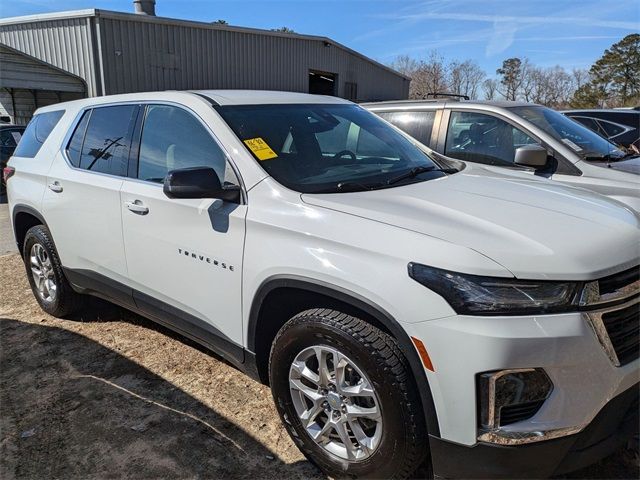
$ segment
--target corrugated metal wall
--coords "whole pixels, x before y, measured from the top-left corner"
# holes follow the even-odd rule
[[[36,108],[60,102],[84,97],[86,90],[84,82],[79,78],[52,67],[26,55],[0,44],[0,115],[9,115],[14,123],[18,125],[25,125],[31,118],[33,112]]]
[[[35,98],[32,91],[21,89],[13,89],[13,98],[10,93],[3,89],[0,92],[0,115],[7,115],[11,117],[13,123],[17,125],[26,125],[32,117],[33,113],[37,108],[62,102],[79,99],[84,97],[82,93],[66,92],[38,91]],[[15,113],[13,109],[15,104]]]
[[[150,90],[226,88],[286,90],[301,92],[308,92],[308,73],[310,69],[338,74],[338,95],[344,96],[344,82],[357,82],[358,100],[394,99],[407,98],[409,81],[386,69],[334,45],[327,46],[319,40],[211,28],[206,26],[160,23],[144,18],[108,18],[102,16],[98,19],[102,52],[105,89],[108,94]]]
[[[0,27],[0,42],[83,78],[87,82],[89,96],[151,90],[225,88],[286,90],[308,92],[308,73],[310,69],[337,74],[338,96],[345,96],[345,82],[357,82],[358,101],[408,98],[409,80],[355,53],[333,44],[327,47],[322,39],[262,33],[245,29],[212,26],[207,24],[100,11],[95,14],[63,14],[58,18],[40,19],[21,23],[1,22]]]
[[[37,21],[28,23],[0,25],[0,42],[13,48],[80,77],[87,83],[89,97],[99,95],[98,85],[95,70],[90,24],[91,20],[88,16],[78,18],[67,18],[55,20]]]

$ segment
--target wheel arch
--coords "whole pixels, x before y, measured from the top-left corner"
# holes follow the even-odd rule
[[[12,216],[12,225],[17,248],[21,256],[23,256],[23,244],[27,231],[34,226],[39,225],[44,225],[48,230],[48,226],[41,213],[34,208],[28,205],[18,204],[13,207]]]
[[[267,279],[260,285],[253,299],[249,315],[247,334],[247,349],[254,354],[258,376],[263,383],[268,383],[268,357],[272,341],[280,327],[290,318],[289,314],[272,316],[274,295],[287,295],[287,303],[292,311],[296,309],[296,296],[302,292],[308,296],[301,302],[325,298],[331,305],[306,305],[302,308],[346,306],[348,310],[346,313],[364,316],[363,320],[368,321],[393,337],[397,342],[410,367],[417,384],[428,429],[429,435],[440,437],[439,426],[431,389],[421,361],[408,335],[395,318],[384,309],[361,295],[338,286],[314,279],[298,276],[277,275]]]

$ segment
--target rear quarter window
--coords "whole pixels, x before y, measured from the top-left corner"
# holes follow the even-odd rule
[[[14,153],[14,156],[31,158],[35,157],[44,143],[63,115],[65,110],[54,111],[38,114],[33,117],[23,134]]]

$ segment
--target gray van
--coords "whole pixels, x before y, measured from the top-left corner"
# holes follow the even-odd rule
[[[539,105],[521,102],[451,100],[435,99],[370,103],[361,105],[375,113],[438,153],[465,161],[479,163],[502,169],[514,169],[568,184],[589,189],[618,200],[640,213],[640,156],[627,153],[579,123],[552,109]]]

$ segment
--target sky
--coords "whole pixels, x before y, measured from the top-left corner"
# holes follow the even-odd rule
[[[267,29],[286,26],[300,33],[327,36],[386,65],[399,55],[408,55],[416,59],[426,59],[434,49],[447,60],[474,59],[491,77],[506,57],[527,57],[535,65],[546,67],[559,65],[567,69],[587,68],[603,54],[604,50],[630,33],[640,33],[640,0],[324,0],[156,0],[156,15],[161,16],[209,22],[222,18],[232,25]],[[0,0],[0,18],[76,9],[93,8],[133,12],[131,0]]]

